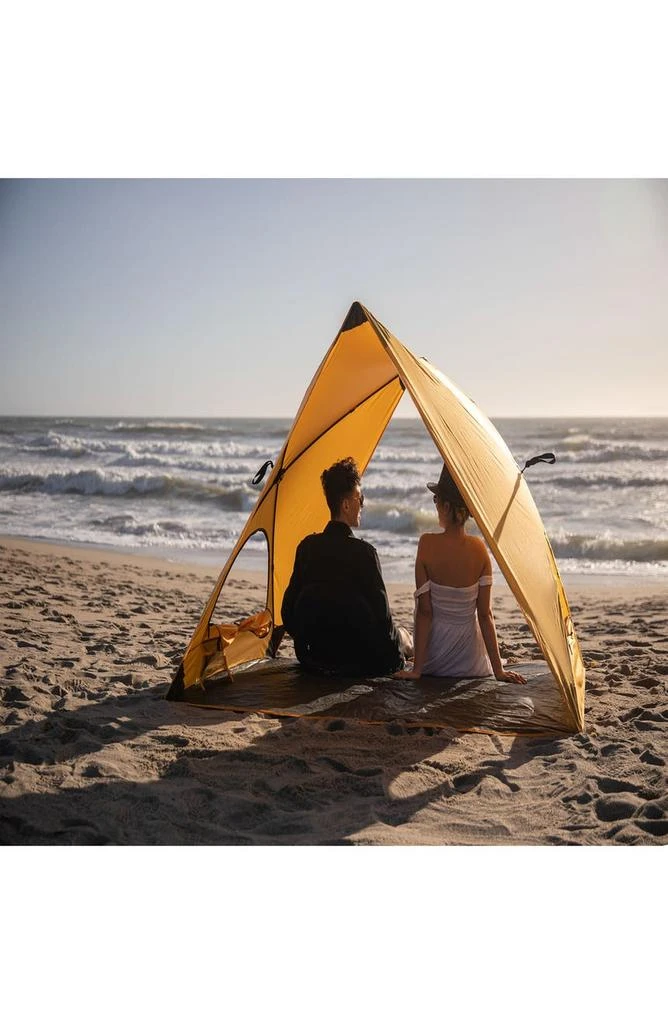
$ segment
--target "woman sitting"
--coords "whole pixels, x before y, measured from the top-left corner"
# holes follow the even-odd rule
[[[490,556],[483,541],[466,533],[465,524],[470,512],[445,465],[438,482],[426,484],[432,492],[442,533],[421,535],[416,558],[416,599],[413,668],[395,673],[396,678],[417,679],[424,675],[466,678],[493,675],[498,679],[521,684],[527,681],[519,673],[503,670],[490,601],[492,577]]]

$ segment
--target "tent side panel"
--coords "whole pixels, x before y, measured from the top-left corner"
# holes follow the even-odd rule
[[[584,722],[584,670],[565,594],[541,519],[527,485],[505,443],[491,423],[470,400],[443,375],[424,360],[419,360],[374,320],[388,351],[392,356],[424,422],[467,503],[522,609],[561,689],[571,722],[576,729],[582,729]]]
[[[322,471],[340,459],[352,456],[363,473],[403,393],[403,386],[396,376],[390,383],[333,426],[305,451],[287,470],[278,488],[276,519],[274,538],[274,565],[273,588],[276,625],[281,623],[280,611],[283,598],[293,570],[296,549],[300,541],[310,533],[321,531],[330,517],[320,482]]]
[[[274,627],[267,638],[236,637],[224,653],[228,668],[276,651],[281,637],[280,606],[293,566],[296,547],[304,535],[322,529],[329,517],[319,480],[322,470],[338,459],[352,454],[363,472],[404,390],[393,362],[384,349],[375,331],[363,316],[350,316],[359,305],[355,303],[307,390],[282,451],[253,512],[220,575],[192,637],[168,696],[178,700],[188,688],[198,684],[218,657],[209,627],[220,595],[235,560],[250,536],[261,529],[267,536],[269,555],[269,576],[267,606],[272,615]]]
[[[267,607],[273,617],[273,607],[271,583],[271,571],[273,552],[272,539],[276,494],[275,485],[270,493],[262,495],[250,517],[224,567],[208,600],[201,617],[184,655],[183,662],[176,674],[168,696],[178,700],[188,688],[199,683],[208,661],[215,649],[209,637],[209,627],[213,614],[230,572],[239,554],[250,537],[259,531],[266,533],[268,549],[268,580]],[[266,639],[261,640],[265,650],[271,644],[271,631]]]
[[[288,466],[319,437],[363,402],[397,376],[396,368],[380,343],[377,335],[367,321],[360,325],[341,332],[308,391],[286,444],[284,464]]]

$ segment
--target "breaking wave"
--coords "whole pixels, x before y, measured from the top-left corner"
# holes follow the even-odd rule
[[[365,504],[362,519],[362,530],[368,529],[375,531],[382,530],[392,533],[414,535],[425,532],[438,530],[438,522],[434,511],[421,508],[408,508],[397,507],[396,503],[374,501],[373,503]]]
[[[252,459],[252,473],[258,468],[254,463],[263,461],[269,457],[276,458],[276,452],[268,446],[260,446],[233,440],[223,441],[180,441],[176,439],[140,441],[125,441],[121,439],[104,439],[72,437],[52,431],[38,435],[25,442],[18,450],[33,455],[68,458],[79,458],[83,456],[117,455],[128,459],[128,464],[141,458],[163,459],[166,465],[173,457],[218,460],[222,458]],[[213,466],[209,462],[204,468],[211,470]]]
[[[123,420],[103,426],[105,430],[112,433],[119,432],[143,433],[150,432],[154,433],[193,432],[202,433],[209,429],[203,422],[159,420],[141,421],[128,421]]]
[[[375,462],[384,463],[397,463],[406,464],[410,466],[418,464],[429,464],[440,467],[441,463],[438,453],[431,452],[421,452],[415,449],[404,450],[393,448],[379,446],[373,457]]]
[[[108,464],[111,466],[136,468],[149,467],[159,467],[165,470],[176,469],[183,473],[204,473],[229,476],[238,476],[250,478],[255,474],[258,468],[258,462],[255,458],[251,461],[221,462],[217,460],[198,458],[190,458],[179,455],[154,454],[128,450]]]
[[[610,474],[588,474],[590,475],[556,476],[542,478],[538,476],[527,481],[531,488],[544,484],[573,489],[604,487],[616,489],[632,487],[655,487],[668,485],[667,477],[657,476],[629,476],[624,478]]]
[[[60,494],[76,494],[88,496],[125,497],[134,498],[176,496],[193,501],[215,502],[222,508],[229,510],[249,510],[257,500],[258,492],[246,486],[228,486],[214,482],[197,482],[190,479],[163,474],[128,477],[98,470],[84,470],[70,473],[32,474],[28,473],[0,474],[0,492],[10,492]]]
[[[383,482],[376,484],[364,482],[362,486],[365,497],[375,500],[385,498],[404,501],[412,498],[417,506],[426,500],[431,500],[426,488],[426,483],[412,481],[404,482],[395,478],[391,483]],[[431,474],[437,478],[439,474]]]
[[[96,518],[89,520],[90,526],[103,529],[119,535],[126,535],[142,537],[147,536],[171,536],[186,540],[192,534],[187,525],[178,521],[166,520],[158,520],[147,523],[137,523],[132,515],[125,516],[111,516],[100,519]]]
[[[22,450],[36,454],[54,457],[77,458],[90,454],[92,450],[90,444],[76,437],[72,438],[49,429],[47,433],[39,434],[27,441]]]
[[[572,558],[593,560],[641,562],[660,562],[668,559],[668,538],[616,540],[612,538],[572,534],[559,536],[550,539],[554,554],[560,558]]]
[[[627,444],[614,445],[604,442],[588,442],[586,445],[571,447],[565,451],[555,448],[557,462],[580,463],[604,463],[636,461],[646,461],[665,462],[668,458],[668,449],[664,448],[650,447],[639,444]]]

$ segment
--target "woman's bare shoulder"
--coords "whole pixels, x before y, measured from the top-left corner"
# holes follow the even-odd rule
[[[418,548],[429,548],[438,538],[442,537],[442,532],[429,532],[421,535],[418,542]]]
[[[471,536],[467,539],[469,539],[471,551],[475,552],[476,558],[480,559],[481,564],[485,565],[489,560],[489,552],[487,546],[482,538]]]

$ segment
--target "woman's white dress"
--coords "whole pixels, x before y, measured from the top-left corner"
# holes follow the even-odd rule
[[[494,675],[477,619],[476,609],[479,587],[492,585],[492,576],[483,576],[470,587],[452,587],[438,584],[429,580],[415,592],[416,608],[419,596],[430,591],[433,611],[431,631],[423,674],[464,678]]]

